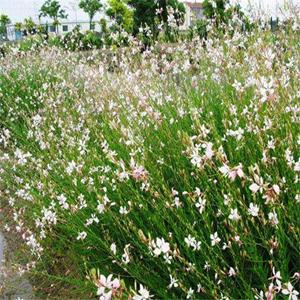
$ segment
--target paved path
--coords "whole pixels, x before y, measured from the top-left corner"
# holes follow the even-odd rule
[[[6,242],[4,236],[0,231],[0,300],[4,299],[5,300],[13,300],[17,299],[30,300],[34,300],[32,288],[29,282],[26,278],[21,277],[18,275],[13,273],[9,268],[9,263],[4,263],[5,256],[5,252]],[[3,283],[5,287],[3,293],[1,293],[1,286]]]

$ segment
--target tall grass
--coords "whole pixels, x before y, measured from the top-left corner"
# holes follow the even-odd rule
[[[98,295],[104,298],[165,299],[271,298],[277,294],[296,297],[299,288],[300,252],[299,234],[300,206],[299,177],[299,64],[299,29],[291,24],[274,33],[257,28],[249,33],[210,35],[204,47],[201,40],[164,46],[141,53],[137,44],[108,54],[93,51],[83,55],[46,47],[41,50],[9,55],[1,61],[0,78],[1,154],[0,161],[2,200],[7,219],[5,227],[23,241],[24,246],[19,249],[20,269],[31,274],[40,291],[53,297],[88,298]]]

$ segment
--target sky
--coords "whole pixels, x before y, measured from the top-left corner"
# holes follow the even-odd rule
[[[0,0],[0,15],[5,14],[9,16],[13,23],[18,22],[22,22],[25,18],[32,17],[36,21],[38,20],[38,16],[40,8],[44,2],[44,0]],[[78,4],[80,0],[59,0],[62,6],[68,14],[68,20],[71,21],[87,21],[88,19],[87,15],[80,9],[78,8]],[[234,0],[240,3],[245,8],[249,3],[256,6],[260,5],[264,10],[273,15],[277,15],[279,11],[278,7],[282,6],[285,0]],[[294,4],[300,5],[300,0],[292,0]],[[100,18],[99,14],[96,18],[98,17]],[[196,1],[194,0],[188,0],[191,1]]]

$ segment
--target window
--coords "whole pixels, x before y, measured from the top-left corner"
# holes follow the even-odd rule
[[[63,25],[62,28],[63,32],[67,32],[68,30],[68,25]]]
[[[50,32],[56,32],[56,29],[54,25],[51,25],[49,29]]]

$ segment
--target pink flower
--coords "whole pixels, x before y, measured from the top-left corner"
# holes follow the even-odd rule
[[[219,168],[219,171],[226,177],[228,177],[232,180],[230,181],[234,181],[237,176],[240,178],[242,178],[244,177],[244,173],[242,169],[242,165],[240,164],[237,166],[231,169],[230,169],[228,165],[224,164],[223,166]]]
[[[116,292],[120,287],[120,283],[119,279],[116,278],[112,280],[113,275],[111,273],[107,278],[103,275],[100,275],[100,278],[97,284],[98,289],[97,294],[100,298],[102,300],[110,300],[111,298]]]
[[[133,158],[131,158],[130,167],[131,165],[132,172],[131,174],[133,178],[137,181],[143,181],[147,179],[148,175],[148,173],[143,166],[141,166],[137,165]]]
[[[258,192],[261,187],[255,183],[254,183],[252,184],[251,184],[249,188],[254,194]]]

